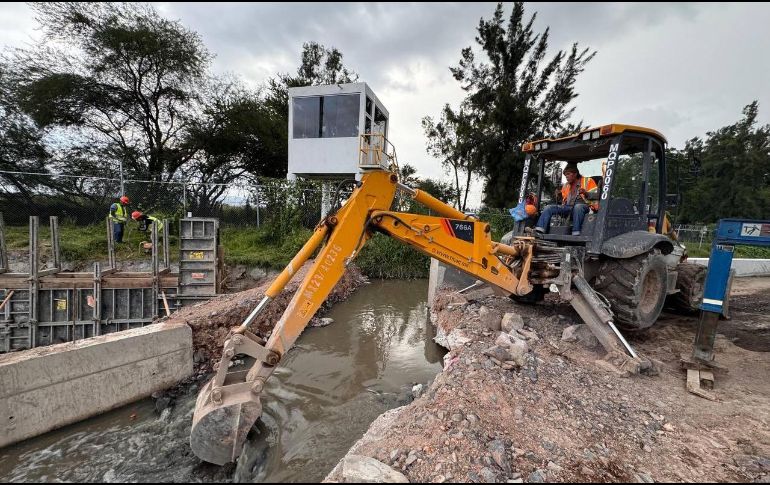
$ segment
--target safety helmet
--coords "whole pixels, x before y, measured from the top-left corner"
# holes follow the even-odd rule
[[[120,197],[120,202],[124,204],[129,204],[129,199],[128,197],[124,195],[125,196]]]
[[[138,218],[142,216],[142,213],[139,211],[133,211],[131,215],[131,216],[133,220],[137,220]]]

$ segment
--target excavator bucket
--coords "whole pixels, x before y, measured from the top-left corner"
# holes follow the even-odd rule
[[[256,380],[247,382],[248,370],[235,370],[230,368],[234,356],[242,354],[253,358],[260,362],[268,362],[272,365],[278,364],[279,356],[261,346],[265,342],[244,328],[238,333],[230,333],[224,345],[222,359],[213,366],[216,373],[199,393],[194,413],[190,439],[191,447],[196,456],[207,462],[220,465],[236,461],[240,454],[248,433],[262,413],[262,408],[259,396],[264,381]],[[269,299],[265,299],[256,310],[262,308]]]
[[[235,392],[228,392],[224,398],[216,395],[213,378],[199,393],[193,418],[192,427],[190,438],[191,447],[196,456],[207,462],[220,465],[236,461],[240,454],[248,433],[261,415],[262,409],[260,399],[246,387]],[[242,377],[245,373],[240,372],[232,374]],[[230,374],[227,380],[231,380]]]

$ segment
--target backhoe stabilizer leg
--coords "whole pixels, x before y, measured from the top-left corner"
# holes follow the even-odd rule
[[[608,364],[623,374],[636,374],[640,373],[657,374],[657,369],[653,362],[638,355],[618,330],[612,321],[612,317],[594,291],[581,275],[575,275],[571,280],[578,292],[572,292],[570,303],[608,353],[606,360]]]

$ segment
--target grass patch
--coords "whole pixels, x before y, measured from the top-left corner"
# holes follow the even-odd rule
[[[760,247],[737,245],[733,258],[764,259],[770,259],[770,248],[766,247]],[[698,243],[691,243],[685,242],[684,244],[687,248],[687,253],[689,257],[708,258],[711,250],[711,244],[704,243],[699,247]]]
[[[88,226],[79,226],[63,225],[59,227],[61,256],[64,261],[79,263],[107,259],[107,250],[106,229],[103,224]],[[151,258],[140,249],[140,242],[150,240],[149,233],[144,233],[132,228],[125,228],[123,243],[116,243],[116,259],[121,261]],[[14,251],[29,251],[29,227],[6,227],[5,236],[8,249]],[[51,253],[50,226],[41,224],[39,228],[39,245],[42,258],[50,257]],[[178,238],[172,234],[169,238],[169,255],[172,262],[178,260]]]
[[[377,233],[364,247],[356,259],[356,263],[365,275],[371,278],[386,279],[415,279],[428,277],[430,262],[430,258],[410,247],[383,234]]]
[[[258,228],[247,228],[225,227],[220,230],[220,239],[225,251],[225,263],[230,264],[239,264],[280,269],[286,266],[312,235],[312,230],[300,228],[289,234],[279,238],[275,234],[271,227],[265,227]]]

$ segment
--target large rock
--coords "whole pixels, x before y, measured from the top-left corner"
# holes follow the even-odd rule
[[[314,319],[310,324],[311,327],[325,327],[331,325],[334,321],[335,320],[329,317],[324,317],[322,318]]]
[[[479,320],[481,324],[490,330],[495,331],[501,331],[501,323],[502,317],[501,313],[497,310],[482,306],[479,310]]]
[[[436,335],[433,340],[440,346],[446,349],[451,350],[459,349],[472,340],[463,329],[454,329],[448,334],[439,326],[436,331]]]
[[[342,477],[345,483],[409,483],[409,481],[403,474],[384,464],[372,458],[360,455],[349,455],[344,459],[342,469]]]
[[[500,440],[493,440],[486,445],[494,461],[506,474],[510,473],[510,465],[507,457],[506,450],[504,443]]]
[[[529,351],[529,346],[515,331],[512,335],[504,332],[500,332],[496,339],[494,347],[487,349],[484,353],[499,360],[509,361],[513,361],[518,367],[522,367],[526,361],[526,356]],[[500,358],[505,356],[505,360]]]
[[[506,333],[502,332],[500,332],[497,337],[495,343],[497,345],[501,347],[506,348],[510,347],[513,343],[510,335]]]
[[[513,338],[512,343],[508,350],[512,360],[520,367],[524,366],[526,362],[526,357],[529,351],[529,347],[526,341],[519,338]]]
[[[507,333],[511,333],[515,330],[522,330],[524,326],[524,322],[522,318],[519,314],[510,312],[503,315],[501,323],[501,330]]]
[[[569,326],[563,330],[562,341],[569,342],[579,342],[588,347],[594,348],[599,344],[598,340],[587,325],[583,324]]]
[[[483,354],[496,359],[501,362],[513,360],[511,355],[508,349],[497,345],[495,345],[483,351]]]

